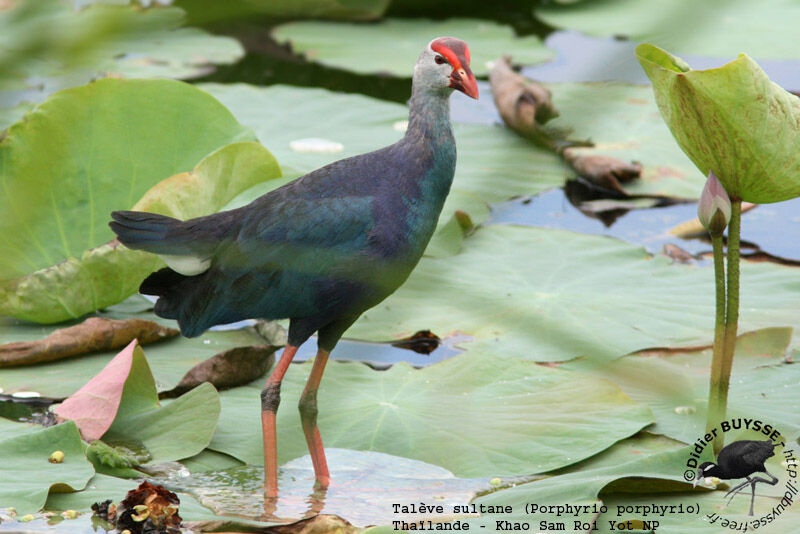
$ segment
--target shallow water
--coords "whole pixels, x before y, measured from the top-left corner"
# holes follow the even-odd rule
[[[491,220],[486,224],[513,224],[570,230],[583,233],[605,235],[643,246],[652,253],[660,253],[666,244],[673,244],[694,255],[700,255],[712,252],[710,242],[703,239],[683,239],[669,233],[670,228],[697,217],[697,203],[682,204],[645,209],[634,209],[618,216],[615,220],[605,222],[595,216],[587,216],[568,200],[563,189],[556,189],[536,196],[516,199],[492,206]],[[742,215],[742,229],[743,255],[759,250],[785,259],[800,260],[800,198],[784,202],[758,206]]]

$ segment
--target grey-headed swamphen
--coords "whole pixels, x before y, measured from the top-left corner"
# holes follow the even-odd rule
[[[150,275],[140,286],[141,293],[159,296],[154,312],[159,316],[178,320],[182,334],[193,338],[212,326],[251,318],[290,319],[287,346],[262,390],[262,420],[265,458],[265,495],[277,496],[277,475],[275,415],[279,403],[281,382],[298,347],[316,332],[318,336],[318,351],[299,405],[302,422],[318,485],[328,487],[330,476],[317,423],[317,391],[328,356],[346,329],[365,311],[388,297],[405,281],[421,257],[433,233],[455,172],[456,148],[449,118],[449,97],[454,89],[477,99],[478,86],[469,64],[469,50],[462,40],[442,36],[427,44],[414,67],[408,128],[402,140],[379,150],[334,162],[265,195],[244,207],[184,221],[150,213],[116,211],[110,224],[122,245],[160,255],[168,267]]]

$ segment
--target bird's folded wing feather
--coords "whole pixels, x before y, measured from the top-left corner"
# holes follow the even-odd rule
[[[243,270],[266,269],[314,271],[320,275],[348,269],[366,247],[370,230],[374,224],[370,197],[329,197],[325,198],[290,198],[262,205],[257,202],[240,211],[240,229],[230,242],[220,247],[211,262],[216,268],[233,273]]]

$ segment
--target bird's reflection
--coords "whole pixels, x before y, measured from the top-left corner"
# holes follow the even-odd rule
[[[307,496],[302,503],[291,495],[282,497],[280,493],[277,497],[264,496],[264,515],[260,518],[262,521],[277,522],[296,521],[298,517],[305,519],[321,514],[324,509],[328,491],[328,489],[316,486]],[[301,511],[304,507],[306,511]]]

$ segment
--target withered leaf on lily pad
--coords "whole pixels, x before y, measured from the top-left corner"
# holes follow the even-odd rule
[[[541,145],[549,147],[553,145],[554,141],[549,134],[542,129],[542,125],[552,118],[558,116],[558,112],[552,102],[550,90],[541,85],[526,79],[512,70],[510,56],[504,56],[495,61],[489,75],[494,102],[497,109],[506,125],[521,135]]]
[[[115,349],[125,346],[135,339],[141,344],[147,344],[179,335],[179,331],[148,320],[140,319],[128,319],[122,320],[96,317],[92,317],[74,326],[56,330],[46,337],[38,340],[11,343],[0,345],[0,367],[34,364],[62,359],[77,355]]]
[[[608,155],[600,153],[596,154],[576,151],[569,148],[563,151],[564,158],[578,175],[588,180],[595,185],[618,192],[626,196],[632,195],[622,184],[629,182],[639,177],[642,171],[642,165],[635,162],[628,163]]]
[[[643,44],[637,47],[636,56],[653,84],[657,103],[664,119],[679,145],[705,176],[713,170],[731,197],[754,203],[768,203],[786,200],[800,196],[800,153],[797,149],[800,138],[800,99],[772,82],[756,63],[745,54],[719,68],[704,70],[693,70],[682,60],[653,45]]]
[[[210,382],[218,390],[227,389],[247,384],[263,376],[273,364],[275,358],[274,354],[278,347],[267,345],[253,346],[238,347],[221,352],[198,364],[188,371],[176,387],[159,395],[162,398],[172,398],[192,389],[204,382]]]

